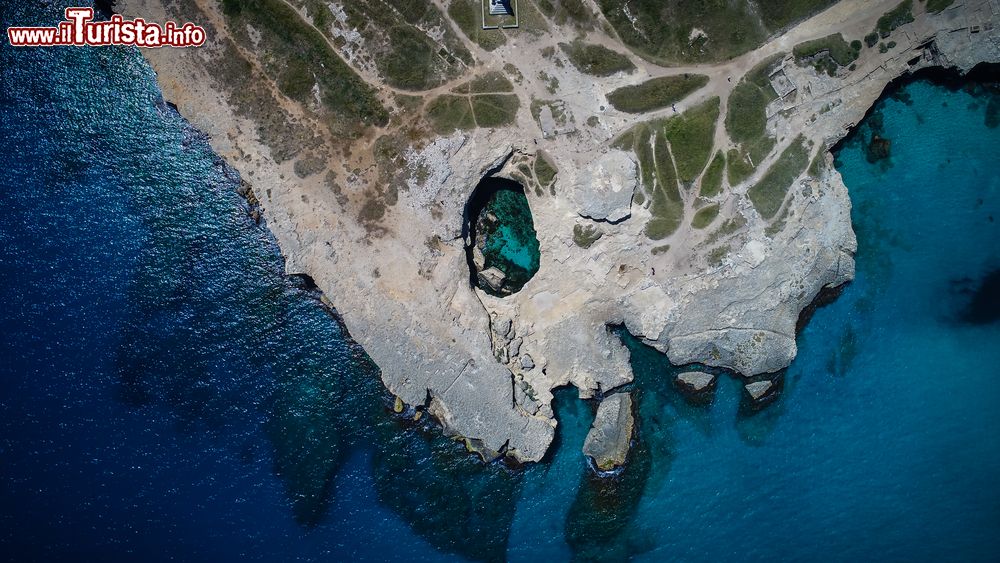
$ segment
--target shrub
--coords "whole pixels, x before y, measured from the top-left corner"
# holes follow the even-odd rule
[[[637,85],[623,87],[615,90],[608,95],[608,102],[618,110],[628,113],[643,113],[671,106],[708,83],[708,76],[685,74],[681,75],[655,78]]]
[[[631,72],[635,71],[635,66],[627,56],[597,44],[584,43],[578,39],[570,43],[560,43],[559,45],[566,54],[570,61],[580,72],[591,75],[604,77],[620,72]]]

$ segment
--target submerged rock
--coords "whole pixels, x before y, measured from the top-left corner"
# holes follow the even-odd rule
[[[772,380],[763,380],[749,383],[744,386],[745,390],[754,404],[759,405],[767,402],[773,397],[776,386]]]
[[[624,465],[627,457],[634,427],[631,395],[627,393],[615,393],[604,398],[601,402],[594,421],[583,446],[583,453],[592,459],[598,470],[604,472],[612,471]]]
[[[876,134],[872,138],[866,150],[866,158],[871,163],[875,163],[881,160],[888,159],[891,155],[891,141]]]

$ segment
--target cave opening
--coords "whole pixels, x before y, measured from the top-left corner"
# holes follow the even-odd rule
[[[467,260],[470,272],[470,284],[494,296],[503,297],[518,292],[538,271],[540,260],[540,250],[531,212],[523,186],[514,180],[487,175],[479,182],[466,204],[463,228]]]

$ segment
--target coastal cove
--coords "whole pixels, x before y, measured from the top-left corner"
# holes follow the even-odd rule
[[[163,98],[151,69],[134,49],[0,51],[2,82],[14,86],[0,93],[1,152],[9,156],[0,188],[0,236],[7,254],[0,267],[2,310],[0,448],[6,463],[0,473],[0,543],[11,560],[168,560],[179,555],[223,561],[293,559],[546,560],[637,558],[641,560],[807,560],[819,547],[836,559],[993,560],[1000,551],[1000,495],[993,480],[1000,471],[1000,323],[978,314],[997,298],[982,291],[1000,266],[1000,134],[993,120],[1000,103],[995,70],[964,78],[937,71],[895,81],[836,152],[836,167],[849,189],[858,238],[857,277],[831,305],[818,309],[799,337],[799,350],[777,402],[756,414],[740,408],[742,382],[722,376],[710,405],[690,405],[672,386],[677,371],[662,354],[623,333],[635,377],[638,435],[627,466],[614,480],[596,478],[579,452],[597,406],[569,387],[556,391],[556,440],[543,462],[515,468],[481,461],[408,407],[398,412],[374,365],[306,278],[286,275],[277,243],[239,195],[240,177]],[[18,7],[9,15],[19,23],[56,17],[56,9]],[[889,157],[869,163],[867,145],[875,134],[890,141]]]

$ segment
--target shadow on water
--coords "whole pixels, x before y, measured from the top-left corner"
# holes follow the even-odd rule
[[[675,454],[673,426],[683,419],[708,437],[712,433],[709,404],[692,404],[673,385],[674,375],[691,367],[680,368],[671,364],[665,355],[644,344],[620,326],[614,330],[630,353],[630,361],[635,378],[630,387],[636,406],[636,433],[626,466],[619,474],[609,477],[600,477],[587,467],[582,472],[581,483],[566,522],[566,540],[573,550],[575,558],[586,561],[621,560],[649,551],[654,547],[635,519],[641,499],[652,490],[658,489],[667,481]]]
[[[982,325],[994,323],[1000,321],[1000,270],[994,270],[986,275],[975,289],[968,291],[971,295],[966,306],[962,310],[959,317],[962,322],[974,325]]]
[[[379,423],[373,461],[376,491],[380,501],[406,520],[413,530],[427,540],[437,549],[475,560],[502,561],[507,551],[508,539],[523,481],[523,471],[509,469],[499,463],[484,465],[477,457],[469,455],[459,443],[443,438],[435,426],[406,424],[397,419],[389,423]]]

